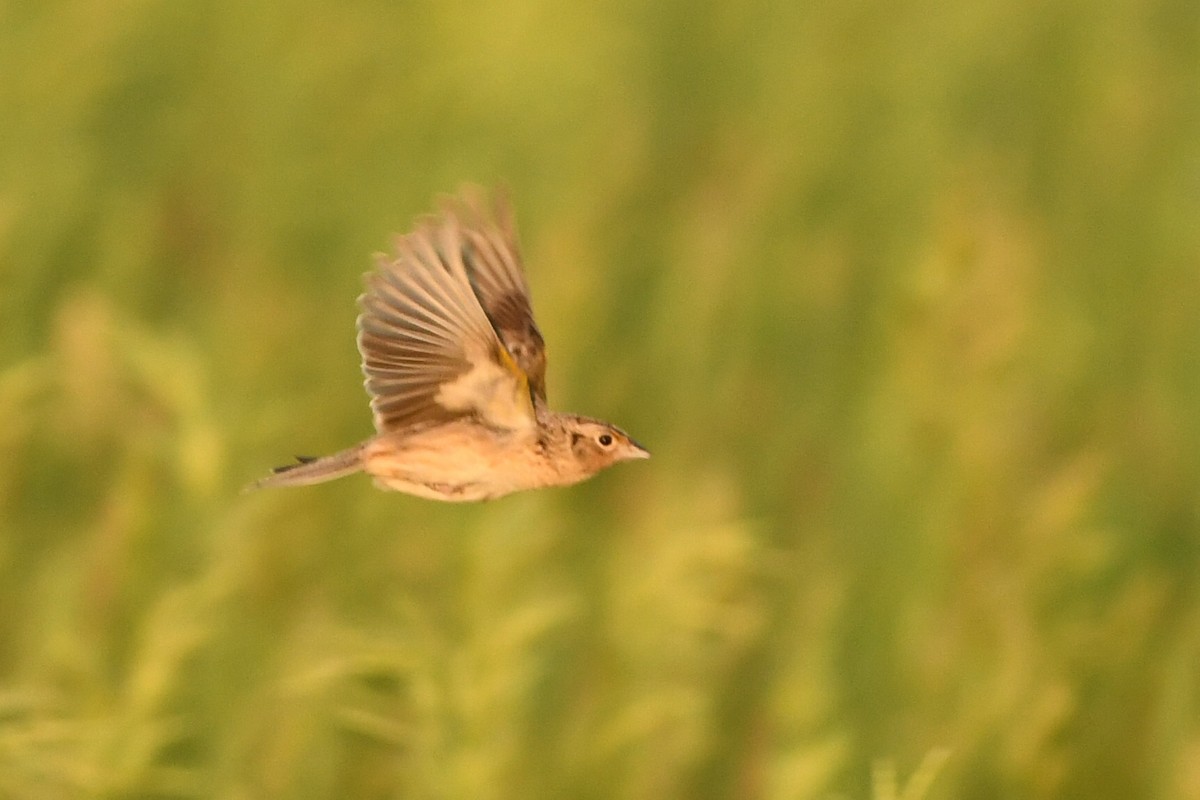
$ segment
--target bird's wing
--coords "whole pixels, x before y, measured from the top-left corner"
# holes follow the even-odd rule
[[[468,237],[453,214],[421,222],[413,232],[396,240],[396,257],[379,256],[376,270],[366,276],[366,291],[359,299],[358,344],[376,429],[381,433],[473,415],[492,427],[516,430],[533,426],[536,422],[527,376],[500,341],[471,288],[462,260]]]
[[[535,322],[528,285],[522,267],[514,213],[506,195],[498,192],[490,204],[482,190],[475,188],[464,190],[461,200],[449,201],[446,213],[458,218],[464,233],[463,262],[473,290],[500,339],[528,378],[531,389],[537,399],[543,403],[546,399],[545,375],[546,363],[544,340]]]

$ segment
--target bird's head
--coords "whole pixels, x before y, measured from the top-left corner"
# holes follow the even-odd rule
[[[576,460],[581,472],[586,476],[592,475],[614,464],[624,461],[650,458],[650,453],[617,427],[601,421],[582,417],[573,417],[568,422],[566,428],[570,438],[570,451]]]

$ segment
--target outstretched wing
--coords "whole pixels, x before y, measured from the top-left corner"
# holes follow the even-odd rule
[[[420,223],[413,232],[397,239],[395,257],[379,256],[376,270],[366,276],[366,291],[359,299],[358,344],[376,429],[381,433],[473,415],[495,428],[519,429],[533,426],[536,421],[527,376],[502,344],[474,293],[465,269],[463,256],[470,240],[456,217],[449,214]]]
[[[463,262],[473,290],[499,337],[517,364],[527,376],[534,395],[542,404],[546,399],[545,375],[546,363],[544,340],[535,322],[527,282],[522,268],[514,214],[506,195],[498,191],[490,205],[482,189],[470,188],[463,191],[462,199],[448,202],[447,213],[459,219],[463,235]]]

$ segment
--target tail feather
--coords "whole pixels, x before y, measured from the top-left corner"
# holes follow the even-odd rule
[[[265,488],[289,486],[300,486],[324,482],[357,472],[362,469],[361,453],[362,444],[331,455],[320,457],[297,456],[297,463],[275,468],[272,473],[247,487],[247,491]]]

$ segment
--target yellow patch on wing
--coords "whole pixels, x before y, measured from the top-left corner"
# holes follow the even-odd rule
[[[527,378],[504,347],[498,345],[492,353],[497,359],[487,358],[474,362],[471,369],[453,380],[442,383],[433,399],[447,411],[461,413],[476,413],[487,423],[500,428],[517,429],[533,425],[535,418]]]

